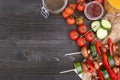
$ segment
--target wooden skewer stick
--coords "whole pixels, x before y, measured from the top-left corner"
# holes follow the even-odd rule
[[[76,52],[74,53],[70,53],[64,55],[66,56],[74,55],[81,54],[81,52],[80,52]]]
[[[60,74],[62,74],[70,72],[75,71],[75,69],[70,69],[72,70],[68,70],[60,72]]]

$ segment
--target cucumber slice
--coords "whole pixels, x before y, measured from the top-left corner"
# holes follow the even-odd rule
[[[110,54],[108,52],[107,54],[108,62],[111,67],[115,66],[114,65],[114,61]]]
[[[91,53],[93,58],[96,58],[97,57],[97,53],[95,45],[91,45],[90,49],[91,47],[91,52],[93,53]]]
[[[107,20],[101,20],[102,29],[103,28],[107,30],[110,30],[112,27],[111,23]]]
[[[107,37],[108,35],[108,31],[102,28],[99,28],[97,31],[97,36],[99,39],[103,39]]]
[[[76,62],[75,61],[74,66],[78,74],[81,74],[82,72],[82,68],[80,62]]]
[[[101,26],[100,21],[93,21],[91,24],[91,28],[95,33]]]

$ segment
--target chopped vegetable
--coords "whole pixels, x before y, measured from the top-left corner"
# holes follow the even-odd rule
[[[76,62],[75,61],[74,66],[78,74],[81,74],[82,72],[82,68],[80,62]]]
[[[107,41],[110,54],[112,57],[113,51],[113,44],[111,38],[108,38]]]
[[[104,80],[110,80],[107,70],[103,69],[101,70],[104,77]]]
[[[94,71],[94,65],[88,58],[86,59],[89,70],[89,72],[93,73],[92,72]]]
[[[99,78],[99,80],[104,80],[104,76],[100,70],[97,70],[97,74]]]
[[[103,39],[105,39],[108,35],[108,31],[104,29],[101,28],[97,30],[97,37],[102,40]]]
[[[91,24],[91,28],[95,33],[101,26],[100,21],[93,21]]]
[[[101,53],[100,46],[101,48],[101,42],[99,41],[98,40],[95,44],[97,53],[100,55]]]
[[[108,52],[107,55],[108,62],[111,68],[112,67],[114,66],[114,61],[110,54]]]
[[[97,57],[97,53],[95,45],[91,45],[90,47],[91,49],[91,53],[93,58],[96,58]]]
[[[118,80],[118,76],[120,75],[115,74],[111,68],[108,62],[107,55],[106,54],[102,54],[102,60],[103,64],[107,71],[111,80],[113,79],[114,80]]]
[[[107,30],[110,30],[112,27],[111,23],[107,20],[101,20],[102,29],[103,28]]]

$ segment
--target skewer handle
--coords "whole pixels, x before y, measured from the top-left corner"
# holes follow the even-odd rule
[[[73,53],[65,54],[65,56],[75,55],[80,54],[82,53],[80,52],[77,52]]]
[[[60,74],[62,74],[70,72],[75,71],[75,69],[70,69],[72,70],[68,70],[60,72]]]

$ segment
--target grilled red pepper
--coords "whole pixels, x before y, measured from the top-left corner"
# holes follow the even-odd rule
[[[89,70],[89,72],[92,72],[90,73],[94,72],[94,65],[88,58],[86,59]]]
[[[96,49],[98,54],[101,54],[100,48],[101,46],[101,42],[99,41],[97,41],[95,45],[96,45]]]
[[[97,75],[99,76],[99,80],[104,80],[104,77],[101,71],[99,70],[97,70]]]
[[[107,55],[106,54],[102,54],[102,60],[103,64],[107,71],[109,75],[111,80],[113,79],[114,80],[119,80],[118,75],[119,77],[119,75],[113,72],[108,62]]]
[[[107,41],[108,46],[111,57],[113,53],[113,44],[111,38],[108,38]]]

